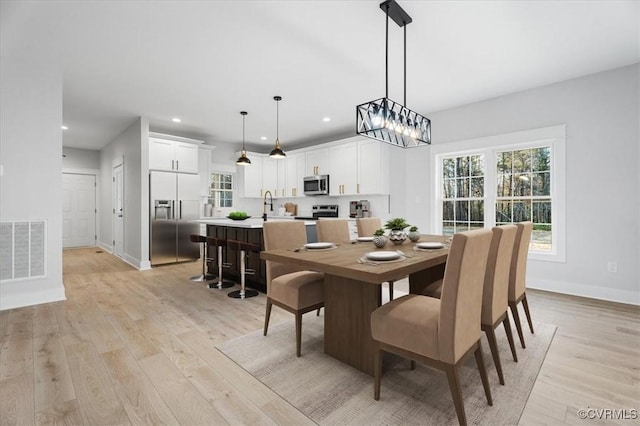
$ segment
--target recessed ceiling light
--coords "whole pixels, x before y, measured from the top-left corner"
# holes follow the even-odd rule
[[[64,125],[62,125],[61,128],[63,130],[68,130],[68,127]]]
[[[329,117],[325,117],[321,120],[324,122],[330,122],[331,120],[331,118]]]
[[[267,140],[267,137],[265,136],[263,136],[259,139],[263,140]]]
[[[176,123],[180,123],[181,121],[181,119],[177,117],[175,117],[171,120]]]

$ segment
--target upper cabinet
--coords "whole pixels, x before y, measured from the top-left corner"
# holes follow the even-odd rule
[[[353,195],[358,194],[358,147],[356,142],[348,142],[341,144],[329,147],[329,169],[330,195]]]
[[[358,176],[358,181],[357,194],[389,194],[389,173],[390,163],[389,159],[391,146],[388,144],[371,139],[362,139],[357,142],[357,150],[358,166],[357,170]]]
[[[305,175],[305,168],[306,162],[305,153],[301,153],[291,154],[291,153],[286,156],[285,163],[286,169],[285,176],[284,197],[299,197],[304,196],[303,189],[303,179]]]
[[[266,156],[261,160],[263,161],[262,180],[262,188],[264,192],[269,191],[273,197],[285,197],[285,184],[286,162],[286,157],[283,159],[276,159]]]
[[[247,156],[251,159],[251,164],[246,166],[235,166],[238,172],[240,196],[246,198],[262,198],[263,194],[263,158],[261,154],[247,152]]]
[[[327,148],[317,149],[306,151],[306,166],[304,176],[318,175],[329,174],[329,152]]]
[[[186,142],[159,137],[149,137],[149,170],[158,170],[198,174],[198,145],[201,141]]]

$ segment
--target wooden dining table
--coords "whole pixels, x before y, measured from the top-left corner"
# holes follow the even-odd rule
[[[324,349],[325,353],[368,374],[373,375],[374,358],[370,324],[370,314],[382,304],[381,283],[398,280],[409,276],[411,293],[419,293],[424,285],[442,277],[448,253],[448,237],[433,235],[422,235],[418,242],[445,242],[444,248],[438,249],[418,250],[414,248],[416,244],[407,240],[401,245],[387,244],[386,248],[378,249],[370,242],[343,243],[329,249],[280,249],[263,251],[260,255],[263,260],[297,265],[302,269],[325,273],[324,286]],[[400,260],[359,263],[368,252],[399,251],[407,256]]]

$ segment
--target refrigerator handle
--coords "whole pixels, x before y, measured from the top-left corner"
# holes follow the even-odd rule
[[[175,219],[175,200],[172,200],[172,204],[171,213],[172,219]]]
[[[182,219],[182,200],[180,200],[179,203],[179,219]]]

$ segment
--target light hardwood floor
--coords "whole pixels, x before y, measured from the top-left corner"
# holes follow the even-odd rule
[[[103,425],[108,424],[314,424],[310,420],[215,349],[215,345],[263,327],[265,295],[243,300],[227,298],[225,291],[207,289],[205,284],[189,281],[188,277],[200,272],[197,262],[138,271],[104,251],[93,248],[64,251],[64,279],[67,301],[0,312],[0,425],[59,424]],[[594,424],[593,420],[580,420],[576,412],[581,408],[640,409],[640,308],[529,290],[528,297],[534,320],[558,325],[557,332],[523,414],[520,424]],[[292,320],[292,315],[274,308],[271,323]],[[406,288],[406,283],[398,282],[395,289]],[[627,419],[611,423],[630,424]]]

